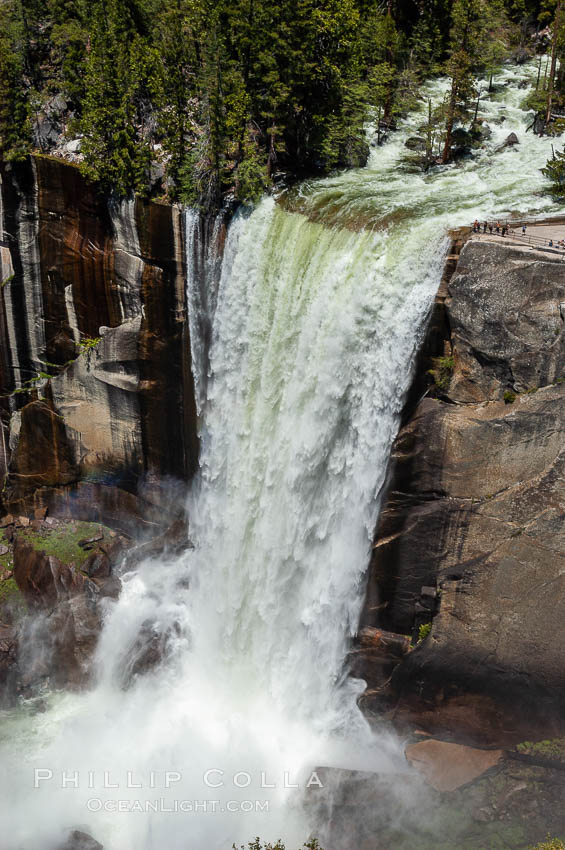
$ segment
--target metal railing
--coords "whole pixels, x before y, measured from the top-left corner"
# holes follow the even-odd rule
[[[479,223],[478,231],[472,231],[484,236],[508,239],[533,247],[545,248],[553,250],[557,253],[565,252],[565,244],[559,245],[559,241],[565,242],[565,237],[560,241],[549,235],[540,236],[522,231],[522,227],[541,225],[547,227],[551,227],[551,220],[522,219],[500,220],[494,222],[487,221],[487,228],[485,233],[484,226],[484,221]],[[554,224],[563,226],[563,220],[556,220]],[[499,230],[495,230],[498,224]],[[504,228],[505,234],[501,233]]]
[[[516,240],[534,247],[542,247],[555,249],[557,251],[565,251],[565,245],[559,245],[555,240],[548,236],[548,237],[535,236],[528,234],[524,234],[520,231],[516,233],[515,231],[511,231],[506,235]]]

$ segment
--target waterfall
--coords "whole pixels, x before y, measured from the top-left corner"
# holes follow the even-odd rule
[[[195,385],[196,402],[198,414],[202,414],[206,401],[210,348],[214,315],[216,310],[217,294],[222,265],[223,243],[226,216],[223,212],[214,217],[204,216],[194,210],[187,210],[185,218],[187,284],[187,300],[190,331],[191,355]]]
[[[388,235],[376,232],[328,229],[267,199],[253,213],[239,212],[229,228],[212,331],[200,472],[189,498],[190,531],[194,549],[171,561],[145,564],[123,577],[122,597],[111,606],[97,652],[98,684],[89,694],[60,696],[56,711],[60,732],[49,727],[53,711],[44,720],[48,730],[38,749],[26,744],[26,768],[43,767],[55,775],[78,771],[77,788],[46,780],[28,802],[40,812],[41,834],[28,818],[11,825],[26,848],[41,848],[60,825],[84,824],[110,850],[227,848],[260,835],[298,847],[316,827],[300,805],[312,771],[320,764],[397,773],[404,765],[394,740],[372,734],[355,701],[364,685],[347,677],[344,664],[349,639],[356,630],[380,491],[418,338],[440,276],[443,252],[434,244],[417,259],[400,244],[395,269],[387,268]],[[149,799],[219,802],[217,812],[111,812],[95,810],[100,801]],[[160,634],[166,655],[158,669],[130,681],[131,656],[139,635],[148,623]],[[164,788],[166,771],[182,777],[171,789]],[[100,787],[108,770],[117,789]],[[128,773],[142,789],[126,788]],[[147,788],[154,771],[156,790]],[[22,758],[16,746],[10,756]]]
[[[253,214],[239,213],[231,226],[225,252],[211,347],[207,410],[202,435],[201,474],[190,500],[191,534],[203,567],[198,573],[198,592],[215,599],[213,612],[199,607],[196,632],[229,668],[243,666],[261,692],[270,693],[289,717],[303,718],[321,734],[365,725],[355,707],[356,686],[341,677],[347,638],[356,630],[379,494],[420,330],[440,276],[443,254],[436,249],[408,274],[400,262],[395,275],[383,274],[382,261],[386,235],[329,229],[281,209],[266,199]]]
[[[273,842],[281,836],[292,850],[323,825],[312,821],[302,804],[307,784],[316,784],[315,768],[320,765],[373,770],[392,777],[404,768],[396,741],[371,730],[355,704],[364,684],[348,678],[344,665],[350,637],[356,630],[379,498],[413,360],[442,270],[447,228],[483,216],[519,208],[527,191],[534,208],[543,209],[550,201],[534,194],[544,183],[539,172],[549,141],[534,139],[527,150],[493,153],[504,132],[523,131],[527,118],[510,90],[503,95],[508,121],[493,132],[492,147],[476,160],[429,175],[403,170],[404,142],[423,117],[411,116],[395,140],[372,156],[369,168],[300,186],[284,207],[267,198],[253,211],[240,211],[230,225],[220,267],[214,239],[204,243],[197,215],[187,212],[186,227],[192,357],[201,415],[201,462],[187,505],[193,549],[179,557],[144,564],[123,576],[123,595],[110,605],[97,653],[97,684],[89,693],[52,695],[48,711],[31,719],[20,713],[4,721],[4,765],[10,780],[3,792],[2,834],[12,836],[13,846],[41,850],[54,846],[64,827],[85,828],[110,850],[227,850],[258,835]],[[140,632],[149,627],[159,635],[164,657],[157,668],[132,679],[131,656]],[[532,73],[529,68],[504,72],[510,82]],[[45,770],[39,789],[33,789],[35,768]],[[440,98],[446,83],[435,81],[429,90]],[[493,119],[500,103],[480,104]],[[203,286],[203,270],[215,280],[213,291]]]

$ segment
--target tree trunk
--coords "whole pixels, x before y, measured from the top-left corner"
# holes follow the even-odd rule
[[[247,44],[245,53],[244,72],[244,80],[246,89],[249,81],[251,65],[251,45],[252,41],[251,34],[254,12],[254,0],[249,0],[247,14]]]
[[[276,161],[275,139],[276,131],[275,120],[273,116],[271,128],[270,137],[270,147],[269,154],[267,162],[267,174],[269,178],[271,177],[273,166]]]
[[[546,115],[546,123],[550,122],[551,116],[552,102],[557,56],[557,45],[560,20],[561,0],[558,0],[555,17],[552,44],[551,66],[548,84],[548,91]]]
[[[479,105],[480,101],[480,93],[481,95],[480,89],[479,91],[476,104],[474,116],[473,123],[477,123]]]
[[[426,130],[426,156],[427,160],[431,162],[433,155],[433,138],[432,115],[432,103],[431,98],[428,98],[428,124]]]
[[[450,160],[451,144],[451,140],[455,115],[455,108],[457,97],[457,84],[455,79],[453,77],[446,122],[446,136],[444,148],[442,156],[442,163],[446,163]]]
[[[549,57],[546,62],[546,67],[545,65],[543,84],[541,89],[546,90],[547,86],[547,80],[549,64]]]

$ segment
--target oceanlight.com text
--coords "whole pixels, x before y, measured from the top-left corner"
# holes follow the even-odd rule
[[[104,812],[113,814],[132,813],[214,814],[219,813],[269,813],[269,800],[245,800],[241,801],[233,800],[224,801],[216,800],[167,800],[163,798],[142,800],[110,799],[90,798],[85,805],[90,813]]]

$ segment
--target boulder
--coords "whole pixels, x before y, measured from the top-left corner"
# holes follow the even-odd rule
[[[189,531],[186,517],[180,517],[173,522],[164,533],[134,547],[128,550],[125,557],[125,569],[134,568],[144,560],[175,556],[179,555],[192,545],[188,537]]]
[[[4,708],[9,706],[15,703],[17,696],[17,680],[18,676],[17,653],[18,646],[16,629],[13,625],[0,623],[0,705]]]
[[[180,636],[180,626],[175,624],[164,631],[159,623],[151,620],[145,620],[142,624],[136,637],[117,669],[116,674],[119,678],[121,685],[125,688],[129,687],[136,678],[145,674],[158,666],[170,651],[172,642]]]
[[[18,423],[17,439],[13,445],[9,479],[13,495],[17,496],[33,487],[43,487],[56,484],[68,484],[77,479],[77,464],[68,440],[64,422],[51,403],[46,400],[33,400],[18,412]],[[22,524],[29,525],[29,519],[24,516]]]
[[[69,584],[72,580],[77,581],[77,576],[62,564],[57,559],[37,550],[33,546],[22,539],[16,538],[14,545],[14,576],[19,588],[29,605],[33,608],[49,608],[54,606],[59,599],[60,593],[65,590],[61,575],[65,570]]]
[[[512,54],[512,61],[517,65],[522,65],[529,61],[531,57],[531,55],[529,51],[523,47],[517,47]]]
[[[82,145],[82,138],[78,138],[70,141],[65,144],[64,149],[65,152],[71,154],[76,154],[80,153]]]
[[[503,144],[502,147],[511,147],[517,144],[519,144],[519,140],[516,134],[513,132],[508,135]]]
[[[34,119],[31,123],[31,128],[35,147],[43,151],[51,151],[57,148],[61,142],[67,110],[67,103],[64,97],[59,94],[45,102],[39,110],[34,114]]]
[[[67,840],[60,846],[59,850],[104,850],[104,847],[90,835],[80,830],[72,830],[69,834]]]
[[[473,147],[473,135],[468,131],[461,127],[458,127],[453,131],[451,139],[452,148],[453,148],[457,151],[461,152],[469,150]]]
[[[28,534],[24,537],[16,537],[13,548],[15,580],[34,617],[23,623],[19,631],[20,666],[25,685],[29,686],[40,678],[48,676],[60,687],[68,685],[82,685],[88,678],[90,660],[97,642],[102,623],[101,600],[109,597],[114,598],[119,594],[120,584],[113,572],[128,544],[124,538],[110,539],[108,534],[91,535],[102,538],[97,548],[89,554],[80,555],[81,549],[77,543],[73,554],[73,542],[81,530],[74,525],[67,529],[60,523],[56,531],[50,531],[50,535],[57,534],[56,544],[46,536]],[[66,553],[66,562],[47,551],[55,545]],[[43,651],[38,655],[34,648],[40,643]]]
[[[354,847],[358,850],[381,850],[417,848],[421,850],[480,850],[500,848],[526,850],[544,841],[548,833],[557,836],[565,835],[565,814],[562,806],[564,785],[562,771],[530,766],[503,758],[488,768],[501,751],[465,751],[441,741],[431,741],[428,752],[416,745],[419,764],[433,780],[442,783],[459,775],[464,783],[452,790],[438,791],[416,770],[403,770],[398,773],[387,771],[373,773],[324,767],[319,767],[316,771],[325,788],[320,793],[312,787],[307,793],[305,805],[317,816],[326,818],[327,826],[325,846],[342,849]]]
[[[425,151],[426,147],[426,142],[423,138],[416,136],[407,138],[404,146],[410,150],[417,151]]]
[[[351,676],[362,678],[367,682],[368,687],[377,687],[392,671],[396,665],[410,650],[410,637],[370,627],[365,627],[359,634],[348,657]]]
[[[349,141],[342,152],[340,158],[340,165],[350,168],[361,168],[365,167],[368,161],[370,152],[370,145],[363,139],[356,138]]]
[[[540,113],[536,113],[532,127],[534,134],[539,135],[543,135],[545,131],[546,123],[544,115]]]
[[[492,130],[483,119],[479,119],[473,123],[470,129],[470,133],[476,143],[480,144],[484,141],[488,140],[492,135]]]
[[[503,756],[503,751],[499,749],[491,750],[483,750],[453,743],[431,739],[408,745],[405,751],[405,756],[408,762],[423,775],[428,783],[438,791],[445,792],[453,791],[473,781],[490,769],[498,765]]]
[[[166,171],[165,164],[160,161],[152,161],[150,169],[150,185],[153,192],[157,191],[162,188],[163,181],[165,177]]]

